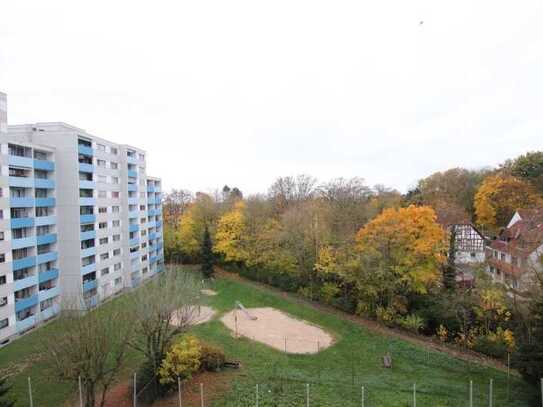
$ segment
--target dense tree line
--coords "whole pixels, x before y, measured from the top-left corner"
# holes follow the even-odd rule
[[[526,350],[537,328],[525,303],[542,298],[537,286],[529,299],[518,301],[508,295],[504,287],[492,284],[485,276],[481,265],[475,287],[457,287],[455,281],[454,252],[449,224],[474,222],[490,237],[506,224],[516,209],[540,206],[543,201],[543,153],[527,153],[496,168],[473,170],[457,168],[433,174],[421,180],[406,195],[382,186],[368,187],[361,178],[335,179],[323,183],[308,175],[280,177],[269,188],[266,194],[246,196],[237,188],[224,187],[221,192],[193,194],[175,191],[167,197],[165,205],[166,260],[197,263],[209,261],[209,253],[203,255],[202,248],[212,243],[214,253],[224,267],[255,280],[261,281],[390,325],[429,335],[436,335],[442,340],[500,357],[519,348]]]

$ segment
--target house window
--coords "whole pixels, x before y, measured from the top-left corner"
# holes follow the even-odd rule
[[[504,262],[506,261],[506,255],[505,253],[501,253],[500,256],[500,260]]]
[[[121,253],[121,249],[115,249],[113,252],[113,256],[119,256]]]
[[[101,273],[101,276],[105,276],[105,275],[109,274],[109,267],[102,269],[100,273]]]
[[[107,198],[107,191],[99,191],[98,193],[98,197],[101,198]]]
[[[120,227],[120,220],[113,220],[112,223],[112,227]]]
[[[4,328],[8,327],[9,323],[9,319],[7,318],[0,320],[0,329],[4,329]]]
[[[0,254],[0,263],[4,263],[5,261],[5,254]]]
[[[8,302],[8,298],[6,297],[1,297],[0,300],[0,307],[6,306]]]
[[[99,213],[103,214],[106,213],[107,213],[107,207],[99,207]]]
[[[103,183],[107,183],[107,177],[103,175],[99,175],[98,178],[98,182]]]
[[[0,285],[2,285],[6,284],[6,277],[7,276],[3,275],[1,276],[0,277]]]
[[[3,241],[5,238],[4,232],[2,231],[0,231],[0,241]]]
[[[121,236],[119,235],[121,234],[115,234],[117,235],[113,235],[113,241],[120,241]]]
[[[102,253],[100,256],[100,260],[105,260],[109,259],[109,253]]]
[[[106,146],[101,144],[97,144],[97,147],[98,151],[105,152],[106,150]]]
[[[112,208],[112,212],[114,213],[118,213],[120,211],[120,207],[118,206],[113,206]]]
[[[118,199],[119,197],[119,192],[117,191],[112,191],[112,198],[114,198]]]
[[[99,244],[102,245],[108,244],[108,238],[106,237],[104,238],[100,238],[99,240]]]
[[[99,229],[103,229],[107,228],[107,222],[100,222],[99,225]]]
[[[117,177],[113,177],[111,178],[112,184],[119,184],[119,178]]]
[[[122,282],[122,277],[119,277],[114,280],[114,285],[116,286],[121,284]]]
[[[116,162],[111,162],[110,164],[110,168],[113,169],[118,169],[118,163]]]
[[[114,266],[114,271],[117,271],[121,269],[121,263],[116,263]]]
[[[106,166],[106,161],[104,160],[98,159],[97,162],[98,167],[100,167],[105,168]]]
[[[471,252],[470,255],[471,258],[476,258],[476,253],[475,252]]]

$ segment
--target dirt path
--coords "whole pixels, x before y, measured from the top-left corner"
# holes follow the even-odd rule
[[[500,361],[472,351],[460,349],[451,345],[441,343],[438,339],[434,338],[411,334],[406,332],[384,326],[375,321],[365,319],[355,315],[347,313],[327,305],[308,300],[294,293],[287,293],[275,287],[243,278],[237,274],[218,269],[218,275],[223,278],[242,282],[256,288],[271,291],[284,298],[287,298],[299,304],[309,306],[320,311],[354,323],[376,333],[401,339],[434,351],[446,353],[456,358],[466,361],[497,369],[504,372],[508,370],[506,365]],[[518,375],[515,370],[511,370],[511,374]]]

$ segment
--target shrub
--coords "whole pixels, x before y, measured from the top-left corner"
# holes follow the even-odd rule
[[[187,379],[191,377],[193,373],[197,372],[200,368],[201,346],[197,338],[187,335],[178,342],[173,345],[167,353],[162,362],[161,366],[158,370],[158,374],[161,384],[168,385],[175,383],[178,376],[182,379]]]
[[[204,343],[201,346],[200,362],[201,368],[207,371],[217,371],[221,370],[224,366],[225,362],[225,355],[222,349],[218,347]]]
[[[378,321],[390,327],[394,325],[394,322],[396,315],[395,311],[390,307],[383,307],[379,306],[376,310],[376,317]]]
[[[489,332],[488,334],[480,336],[475,339],[473,348],[477,351],[496,358],[504,358],[508,352],[512,352],[515,347],[515,342],[513,334],[510,330],[506,329],[505,330],[499,327],[495,332]]]
[[[424,320],[419,316],[415,314],[409,314],[405,316],[397,318],[395,321],[397,325],[404,329],[414,333],[417,333],[424,328]]]
[[[320,296],[323,301],[328,304],[332,304],[334,298],[339,294],[341,290],[336,283],[330,282],[325,282],[320,289]]]

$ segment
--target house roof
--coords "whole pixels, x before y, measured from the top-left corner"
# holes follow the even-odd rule
[[[535,250],[543,244],[543,208],[539,208],[530,210],[522,209],[517,211],[522,219],[515,223],[510,227],[503,230],[497,239],[491,242],[490,247],[496,250],[509,253],[514,256],[522,258],[526,258]]]

